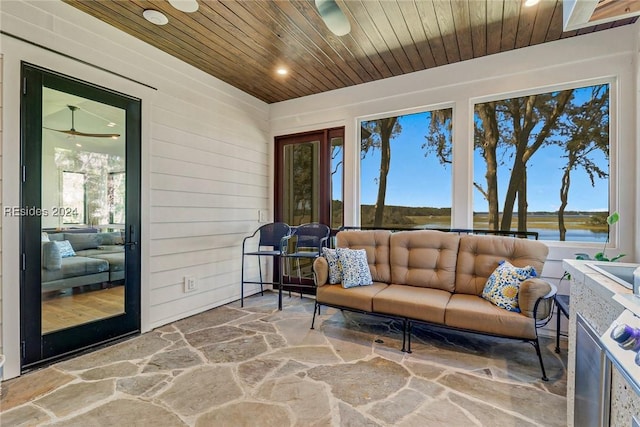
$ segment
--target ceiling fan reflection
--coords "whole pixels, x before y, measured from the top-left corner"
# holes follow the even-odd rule
[[[71,112],[71,128],[67,130],[63,130],[44,127],[42,128],[66,134],[75,136],[84,137],[109,138],[115,139],[121,136],[120,134],[114,133],[91,133],[79,131],[75,129],[75,111],[79,109],[77,106],[67,105],[67,106]]]

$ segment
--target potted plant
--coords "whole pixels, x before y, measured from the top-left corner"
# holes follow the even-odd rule
[[[603,251],[595,254],[593,260],[589,255],[585,253],[576,253],[576,259],[581,260],[592,260],[609,262],[613,262],[625,256],[627,254],[619,254],[610,258],[607,257],[605,253],[606,251],[606,246],[609,241],[609,237],[610,227],[617,223],[621,217],[617,211],[609,215],[606,220],[608,227],[607,239],[604,244]]]

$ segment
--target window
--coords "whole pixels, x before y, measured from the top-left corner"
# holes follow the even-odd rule
[[[333,229],[341,228],[344,222],[343,198],[342,194],[343,188],[343,170],[344,158],[343,135],[331,136],[330,141],[331,151],[330,158],[331,212],[331,223],[328,225]]]
[[[275,166],[276,174],[275,186],[276,190],[275,219],[294,226],[312,222],[320,222],[336,229],[343,225],[343,178],[344,128],[331,128],[299,134],[275,137]]]
[[[474,162],[474,227],[501,230],[536,231],[542,240],[603,242],[608,238],[606,219],[609,209],[609,84],[597,85],[486,102],[475,105]]]
[[[361,121],[361,171],[361,226],[397,228],[451,228],[452,182],[452,142],[451,138],[452,108],[365,121]]]
[[[109,207],[109,224],[125,224],[125,203],[126,185],[125,178],[126,176],[125,172],[110,172],[108,175],[107,190],[107,195]]]
[[[81,224],[85,222],[86,190],[85,186],[86,178],[85,173],[64,171],[62,173],[62,203],[59,209],[64,224]]]

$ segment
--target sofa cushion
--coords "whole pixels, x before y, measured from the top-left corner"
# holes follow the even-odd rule
[[[98,255],[94,255],[91,257],[98,259],[106,260],[109,264],[109,271],[111,272],[120,271],[124,271],[125,256],[124,251],[120,253],[109,253]]]
[[[325,285],[317,288],[316,300],[321,304],[334,305],[340,306],[366,312],[372,312],[372,299],[376,294],[387,287],[387,283],[375,282],[371,285],[348,288],[344,288],[340,285]]]
[[[74,250],[77,251],[96,248],[102,243],[102,239],[100,237],[97,233],[64,233],[65,239],[70,242]]]
[[[377,281],[387,283],[391,283],[391,275],[389,261],[389,249],[391,232],[384,230],[359,231],[349,230],[338,232],[336,236],[337,247],[343,248],[360,249],[365,249],[369,266],[373,281]]]
[[[502,309],[481,298],[480,296],[455,293],[451,297],[445,311],[445,325],[452,327],[508,337],[515,337],[527,339],[536,339],[536,334],[534,323],[532,319],[521,314]]]
[[[336,250],[341,268],[342,274],[342,286],[345,288],[349,288],[357,286],[362,286],[371,285],[373,282],[367,260],[367,252],[363,249],[356,249],[338,248]]]
[[[80,257],[76,256],[74,257],[64,258],[61,263],[61,268],[58,270],[42,270],[42,282],[45,282],[73,277],[95,274],[109,271],[109,264],[106,260],[102,260],[94,258]]]
[[[337,284],[342,282],[342,267],[340,263],[336,249],[327,248],[323,248],[323,255],[327,261],[328,267],[328,284]]]
[[[64,237],[64,233],[48,233],[49,242],[50,241],[60,241],[65,240]]]
[[[124,253],[124,246],[120,245],[114,245],[104,246],[102,245],[97,248],[81,250],[82,251],[76,251],[76,255],[81,256],[92,257],[98,255],[103,255],[113,253]]]
[[[511,311],[520,312],[518,297],[521,283],[525,280],[537,276],[535,269],[531,266],[519,267],[515,267],[507,261],[502,261],[489,278],[486,283],[482,293],[482,298],[501,308]]]
[[[61,258],[63,258],[74,257],[76,254],[72,246],[69,241],[65,240],[61,241],[54,241],[54,244],[57,245]]]
[[[392,284],[378,293],[373,298],[373,308],[374,312],[387,314],[421,320],[434,323],[443,324],[445,317],[445,309],[451,296],[450,292],[437,289]]]
[[[542,269],[548,253],[548,247],[543,243],[539,241],[520,238],[501,236],[465,235],[460,237],[455,280],[455,293],[460,293],[480,296],[489,277],[497,267],[500,261],[505,260],[517,267],[524,267],[529,265],[535,268],[538,273],[542,274]]]
[[[101,240],[101,245],[122,245],[124,242],[124,240],[121,232],[105,232],[103,233],[97,233],[97,234]]]
[[[58,245],[54,240],[54,242],[48,241],[44,242],[43,240],[42,245],[42,267],[49,270],[59,270],[61,267],[62,258],[59,250]]]
[[[390,249],[391,283],[431,288],[454,292],[455,288],[455,275],[457,254],[460,237],[455,234],[432,230],[424,230],[420,231],[408,231],[393,233],[390,239]]]

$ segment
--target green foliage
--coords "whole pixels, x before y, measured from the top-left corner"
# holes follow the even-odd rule
[[[620,218],[620,217],[617,211],[607,217],[607,221],[606,219],[608,225],[611,226],[618,222]]]
[[[598,261],[609,262],[614,262],[620,259],[627,254],[619,254],[610,258],[607,257],[605,253],[606,249],[606,245],[609,240],[608,235],[602,252],[599,252],[595,254],[593,259]],[[616,211],[606,217],[606,223],[610,227],[617,223],[620,219],[620,214]],[[588,254],[584,253],[576,253],[576,260],[592,260]]]
[[[595,254],[594,258],[598,261],[613,262],[625,256],[627,254],[620,254],[615,256],[611,258],[606,257],[604,252],[599,252]]]

